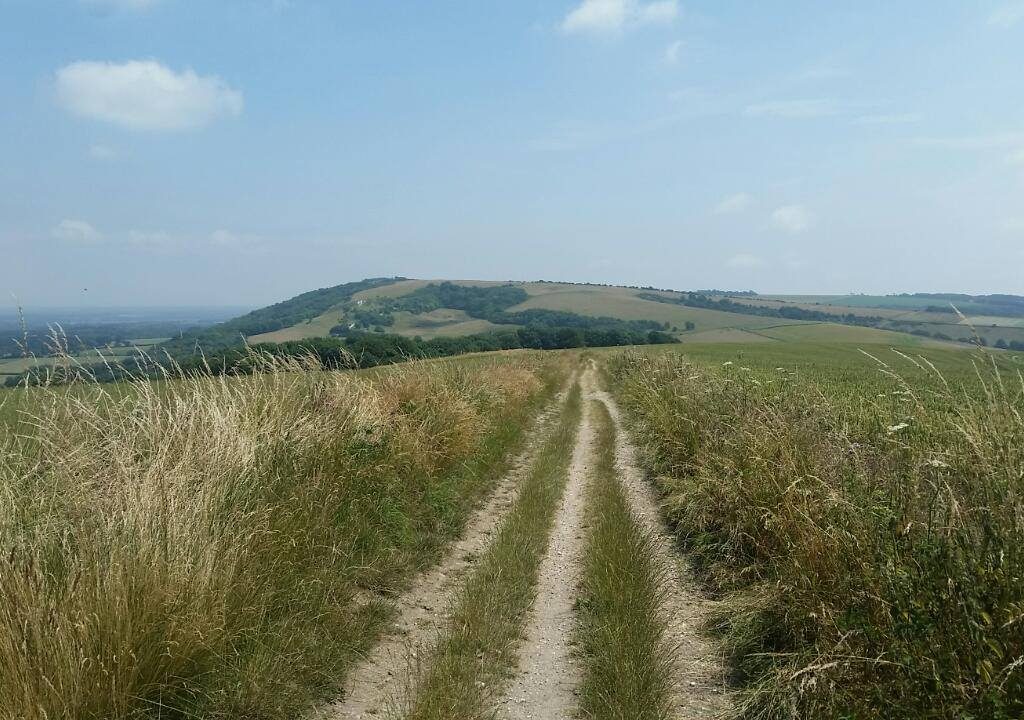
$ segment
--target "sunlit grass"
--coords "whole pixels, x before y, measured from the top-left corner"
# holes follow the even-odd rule
[[[0,716],[32,720],[63,718],[293,718],[319,700],[334,696],[355,656],[365,650],[386,617],[385,604],[356,602],[367,590],[392,594],[458,530],[476,499],[499,477],[531,414],[565,377],[555,356],[492,357],[491,361],[414,363],[375,374],[328,373],[290,363],[247,377],[190,377],[170,382],[32,388],[30,402],[18,402],[18,431],[0,436]]]
[[[1002,353],[975,368],[944,378],[927,360],[891,353],[835,365],[833,369],[809,352],[799,368],[765,365],[752,350],[748,358],[712,363],[690,361],[676,353],[619,355],[612,373],[668,501],[670,516],[707,581],[729,597],[722,622],[738,679],[746,688],[742,710],[748,717],[1018,717],[1024,710],[1024,504],[1024,381]]]

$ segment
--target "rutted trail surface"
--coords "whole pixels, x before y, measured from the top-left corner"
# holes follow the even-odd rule
[[[704,596],[689,577],[670,531],[662,520],[655,490],[641,471],[614,398],[599,386],[597,368],[592,360],[582,372],[573,374],[568,387],[578,382],[580,395],[573,394],[574,415],[563,410],[568,390],[539,417],[524,450],[483,507],[471,519],[462,538],[453,545],[440,565],[421,576],[397,602],[398,617],[391,630],[347,680],[345,698],[320,715],[339,720],[392,717],[450,717],[458,705],[458,717],[496,716],[502,720],[565,720],[579,716],[581,684],[596,657],[574,645],[581,620],[577,615],[588,544],[588,510],[596,477],[611,478],[621,486],[630,513],[651,542],[641,554],[664,569],[664,598],[652,602],[641,617],[657,612],[662,631],[652,637],[660,658],[671,658],[671,717],[686,720],[715,717],[726,711],[730,700],[719,650],[701,631],[716,603]],[[495,555],[498,549],[521,548],[527,537],[531,539],[537,596],[516,594],[515,611],[502,601],[495,605],[487,598],[504,598],[509,589],[533,586],[533,580],[513,572],[518,555]],[[518,628],[523,638],[504,663],[516,662],[510,681],[499,681],[506,671],[488,664],[498,621],[506,624],[498,645],[514,649]],[[536,504],[524,517],[554,517],[545,548],[536,532],[512,523],[523,513],[520,505],[529,498]],[[556,493],[557,485],[536,485],[534,478],[551,449],[561,447],[561,465],[542,471],[566,484]],[[614,468],[609,454],[599,454],[598,440],[611,443],[610,427],[614,426]],[[472,612],[455,608],[467,598],[485,599],[484,604],[470,602]],[[455,698],[481,698],[482,706],[456,702]],[[552,488],[546,496],[537,494],[542,487]]]
[[[568,392],[564,390],[538,418],[524,449],[484,505],[471,517],[461,538],[451,546],[442,562],[418,578],[410,589],[396,600],[397,615],[388,632],[359,666],[346,678],[344,699],[320,711],[319,717],[331,720],[352,720],[381,717],[399,707],[413,668],[428,649],[447,620],[446,613],[450,605],[449,599],[475,561],[487,547],[496,529],[516,499],[521,481],[531,465],[534,454],[549,431]],[[570,388],[575,381],[575,376],[567,383]]]
[[[583,535],[585,489],[594,436],[588,400],[595,383],[593,367],[588,367],[579,378],[584,397],[582,415],[567,482],[545,557],[540,567],[536,601],[528,620],[529,624],[521,647],[518,672],[503,698],[500,714],[511,720],[542,719],[556,720],[573,716],[576,709],[575,691],[580,681],[580,672],[572,653],[570,642],[575,620],[574,609],[579,581]]]
[[[666,596],[663,609],[667,633],[666,640],[674,655],[676,675],[674,705],[679,719],[714,717],[729,706],[729,695],[726,680],[724,659],[713,643],[703,635],[702,628],[715,608],[715,601],[703,595],[683,566],[683,559],[676,548],[673,535],[662,520],[655,489],[636,463],[636,453],[624,429],[619,409],[613,397],[605,390],[594,390],[590,396],[603,403],[608,410],[616,429],[616,459],[620,478],[633,512],[644,525],[651,538],[666,571]]]

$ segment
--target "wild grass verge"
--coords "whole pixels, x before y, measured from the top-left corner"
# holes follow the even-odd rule
[[[320,701],[334,697],[353,658],[370,643],[388,614],[385,603],[356,603],[360,590],[395,593],[413,571],[431,562],[446,539],[457,531],[477,498],[498,478],[536,408],[563,383],[567,372],[557,357],[530,355],[465,366],[457,362],[413,363],[368,376],[325,372],[297,363],[277,364],[261,374],[236,378],[191,376],[170,383],[37,388],[16,433],[0,435],[0,717],[22,720],[162,718],[293,718]]]
[[[925,360],[897,356],[869,371],[801,377],[788,371],[694,365],[677,354],[652,359],[626,353],[613,362],[613,375],[667,499],[670,516],[707,580],[730,597],[723,623],[738,679],[746,689],[740,713],[756,718],[1015,718],[1024,714],[1024,378],[983,366],[965,388],[946,381]],[[896,362],[908,363],[916,379],[906,383],[896,371]]]
[[[412,720],[463,720],[492,717],[490,702],[497,682],[516,661],[516,651],[526,614],[534,600],[538,569],[548,544],[549,535],[565,484],[581,413],[581,394],[579,384],[574,384],[555,430],[539,451],[512,508],[478,566],[456,599],[451,619],[436,648],[425,660],[422,676],[414,679],[406,717]]]
[[[662,614],[664,572],[651,539],[631,510],[617,473],[615,458],[615,427],[604,403],[592,402],[596,436],[596,454],[588,500],[588,533],[586,542],[582,589],[579,605],[578,643],[583,659],[584,672],[579,697],[581,716],[598,720],[660,720],[671,716],[672,669],[671,649],[664,642],[665,629]]]

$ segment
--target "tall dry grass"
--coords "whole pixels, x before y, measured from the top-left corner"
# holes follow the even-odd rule
[[[538,402],[552,394],[565,372],[537,355],[464,366],[457,362],[416,363],[368,375],[329,373],[298,363],[276,365],[257,375],[232,378],[190,377],[163,383],[55,387],[35,390],[29,414],[0,443],[0,717],[36,720],[64,718],[289,718],[335,693],[352,658],[369,643],[387,614],[384,604],[360,598],[395,591],[412,570],[429,562],[442,542],[459,527],[472,503],[495,478]]]
[[[666,497],[668,511],[706,579],[730,597],[730,611],[721,620],[734,656],[737,678],[747,688],[741,714],[758,718],[1015,718],[1024,715],[1024,379],[984,365],[968,383],[949,383],[922,360],[888,358],[876,371],[799,378],[784,370],[756,371],[731,365],[709,369],[672,354],[653,359],[630,354],[616,360],[612,371]],[[902,381],[897,362],[909,368],[916,380]]]

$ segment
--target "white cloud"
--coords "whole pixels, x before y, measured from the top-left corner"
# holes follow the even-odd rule
[[[242,93],[229,87],[224,81],[215,76],[200,76],[190,69],[178,73],[153,60],[119,63],[82,61],[62,67],[56,74],[56,89],[58,102],[69,111],[79,116],[108,122],[133,130],[180,130],[201,127],[221,116],[240,114],[244,105]]]
[[[834,116],[840,114],[840,109],[835,101],[827,99],[802,99],[799,100],[772,101],[748,105],[744,110],[744,114],[754,117],[773,117],[795,119]]]
[[[89,223],[83,220],[69,219],[64,219],[52,231],[53,237],[64,242],[77,243],[93,243],[101,241],[103,238],[102,234],[98,231]]]
[[[160,0],[80,0],[80,4],[91,7],[108,10],[133,11],[138,11],[147,10],[157,5]]]
[[[648,24],[667,24],[673,22],[678,15],[678,0],[655,0],[647,3],[636,0],[582,0],[579,5],[568,13],[562,23],[562,30],[567,33],[611,33],[620,32],[628,28]]]
[[[101,144],[94,144],[89,147],[89,155],[93,160],[105,161],[115,159],[117,156],[117,151],[109,146]]]
[[[727,267],[738,269],[752,269],[764,266],[764,261],[760,258],[754,255],[746,253],[740,253],[732,256],[726,262]]]
[[[717,215],[728,215],[742,213],[750,207],[753,201],[753,197],[744,192],[740,192],[722,199],[714,208],[713,213]]]
[[[779,207],[771,214],[771,223],[777,229],[792,234],[798,234],[803,232],[809,228],[812,222],[812,217],[808,210],[802,205],[796,204]]]
[[[1010,218],[1003,221],[1000,228],[1005,232],[1015,234],[1024,234],[1024,217],[1020,218]]]
[[[664,54],[664,59],[667,65],[676,65],[679,60],[680,52],[683,46],[682,41],[677,41],[670,43],[666,48]]]
[[[87,244],[103,242],[108,245],[159,253],[200,252],[209,248],[217,248],[237,252],[263,252],[268,249],[265,238],[257,235],[238,233],[224,229],[218,229],[206,235],[183,234],[156,229],[132,229],[110,234],[103,234],[86,221],[75,219],[65,219],[52,229],[51,234],[54,238],[68,243]]]
[[[1024,2],[1013,2],[1006,3],[994,9],[988,17],[988,23],[993,26],[1008,29],[1013,27],[1024,19]]]

